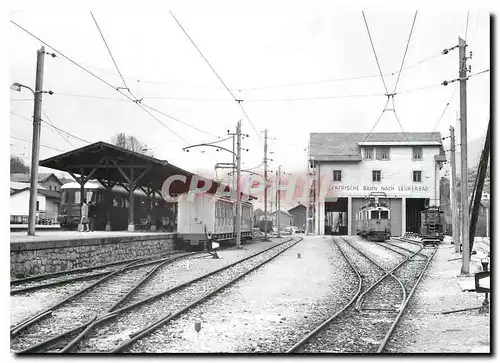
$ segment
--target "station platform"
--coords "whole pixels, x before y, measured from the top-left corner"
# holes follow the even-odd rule
[[[473,292],[474,274],[482,271],[480,260],[489,255],[489,240],[483,239],[475,239],[474,248],[477,253],[471,257],[470,272],[469,276],[461,275],[461,253],[456,253],[450,237],[446,237],[430,264],[422,280],[416,290],[409,304],[388,345],[388,352],[407,353],[490,353],[491,326],[489,308],[479,310],[485,299],[485,294]]]
[[[62,230],[38,230],[38,226],[36,228],[35,236],[28,236],[26,231],[11,231],[10,235],[11,243],[40,242],[71,240],[105,239],[112,238],[137,238],[141,236],[171,235],[175,233],[159,232],[146,232],[108,231],[101,231],[85,232]]]
[[[167,253],[175,249],[176,238],[177,234],[169,232],[138,232],[116,231],[103,231],[85,232],[58,230],[60,231],[36,231],[36,236],[28,236],[26,231],[10,233],[10,256],[11,276],[19,277],[63,271],[69,269],[88,267],[125,260]]]

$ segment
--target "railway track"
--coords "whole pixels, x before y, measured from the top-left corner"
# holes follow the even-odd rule
[[[117,262],[91,267],[62,271],[60,272],[34,276],[22,279],[12,280],[10,285],[17,287],[10,290],[10,295],[16,295],[43,289],[62,286],[63,285],[78,282],[92,280],[102,277],[119,270],[129,264],[139,263],[140,260],[142,265],[154,264],[158,260],[172,258],[184,252],[172,252],[174,253],[164,254],[142,258],[138,258]]]
[[[294,241],[290,239],[280,244],[275,245],[245,258],[189,281],[157,293],[158,289],[154,287],[153,278],[146,284],[140,284],[106,310],[94,315],[78,326],[43,341],[23,347],[18,353],[29,353],[52,352],[66,353],[75,352],[112,352],[121,351],[142,337],[214,294],[283,252],[301,240]]]
[[[341,237],[334,241],[353,271],[358,277],[358,290],[351,300],[340,310],[334,314],[290,348],[286,353],[382,353],[388,341],[426,269],[437,249],[433,249],[427,254],[423,253],[424,245],[409,248],[398,246],[402,248],[383,246],[388,250],[405,258],[391,268],[387,269],[345,239]],[[415,256],[427,258],[419,259]]]
[[[36,346],[49,339],[53,338],[56,332],[64,331],[71,327],[78,330],[80,326],[84,326],[96,316],[111,312],[122,299],[122,296],[127,296],[148,279],[161,267],[181,258],[192,255],[194,253],[179,253],[166,258],[150,261],[150,257],[133,261],[110,273],[88,286],[76,292],[57,303],[18,324],[11,328],[11,350],[23,350],[25,346]]]

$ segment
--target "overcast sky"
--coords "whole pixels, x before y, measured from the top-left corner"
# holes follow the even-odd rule
[[[343,11],[315,4],[298,8],[214,7],[200,10],[171,7],[174,14],[215,70],[237,98],[241,100],[249,120],[171,16],[167,7],[121,8],[110,11],[95,9],[93,13],[131,92],[144,103],[195,127],[191,128],[160,114],[150,111],[175,134],[112,88],[96,79],[61,56],[45,58],[44,90],[52,90],[55,94],[43,96],[43,118],[63,130],[90,142],[109,141],[118,131],[133,135],[154,151],[154,156],[189,170],[213,172],[215,162],[231,162],[231,156],[208,148],[182,152],[183,147],[224,137],[242,118],[243,132],[251,136],[244,140],[243,168],[251,168],[263,163],[263,129],[268,128],[272,171],[281,164],[284,171],[293,172],[305,169],[309,132],[369,132],[387,100],[360,7]],[[490,68],[490,44],[489,11],[470,9],[467,29],[467,9],[454,11],[451,7],[445,11],[419,10],[406,57],[395,96],[396,111],[405,132],[432,132],[435,128],[447,137],[450,124],[456,126],[459,96],[458,81],[445,87],[440,83],[458,78],[458,48],[443,56],[442,50],[458,45],[458,36],[465,37],[474,57],[469,62],[473,74]],[[53,10],[43,12],[23,10],[11,12],[10,19],[115,87],[124,87],[89,11],[66,12]],[[377,12],[369,8],[365,13],[380,65],[389,91],[393,91],[406,47],[416,8],[391,13],[382,7]],[[18,82],[34,87],[37,49],[43,44],[11,23],[7,27],[10,39],[10,83]],[[30,92],[10,92],[11,154],[18,155],[29,161],[32,146],[18,138],[31,140],[33,104]],[[484,136],[489,116],[490,74],[485,73],[470,78],[467,84],[469,142]],[[67,136],[63,138],[57,131],[44,124],[41,139],[41,159],[53,156],[65,151],[86,145],[83,141]],[[373,132],[402,132],[393,112],[386,112]],[[449,101],[442,120],[436,125]]]

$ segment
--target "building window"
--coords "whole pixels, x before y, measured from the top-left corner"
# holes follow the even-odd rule
[[[376,149],[377,153],[376,154],[378,160],[389,160],[389,147],[381,147]]]
[[[333,181],[341,181],[341,170],[334,170],[333,173]]]
[[[367,147],[365,148],[364,149],[364,158],[367,159],[373,159],[373,148],[371,147]]]
[[[420,171],[413,171],[413,182],[422,182],[422,172]]]
[[[379,170],[373,170],[372,173],[372,181],[375,182],[380,182],[381,180],[381,171]]]
[[[39,201],[37,201],[36,204],[36,211],[39,211]]]
[[[421,160],[423,157],[423,148],[421,147],[414,147],[412,148],[413,152],[413,160]]]

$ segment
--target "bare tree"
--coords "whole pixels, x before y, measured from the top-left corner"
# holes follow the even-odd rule
[[[10,172],[11,174],[16,173],[28,173],[30,172],[30,168],[24,163],[23,159],[18,156],[11,156],[10,159]]]
[[[117,134],[113,138],[113,144],[120,147],[139,153],[146,154],[148,150],[145,144],[141,143],[137,138],[131,135],[127,135],[122,132]]]

